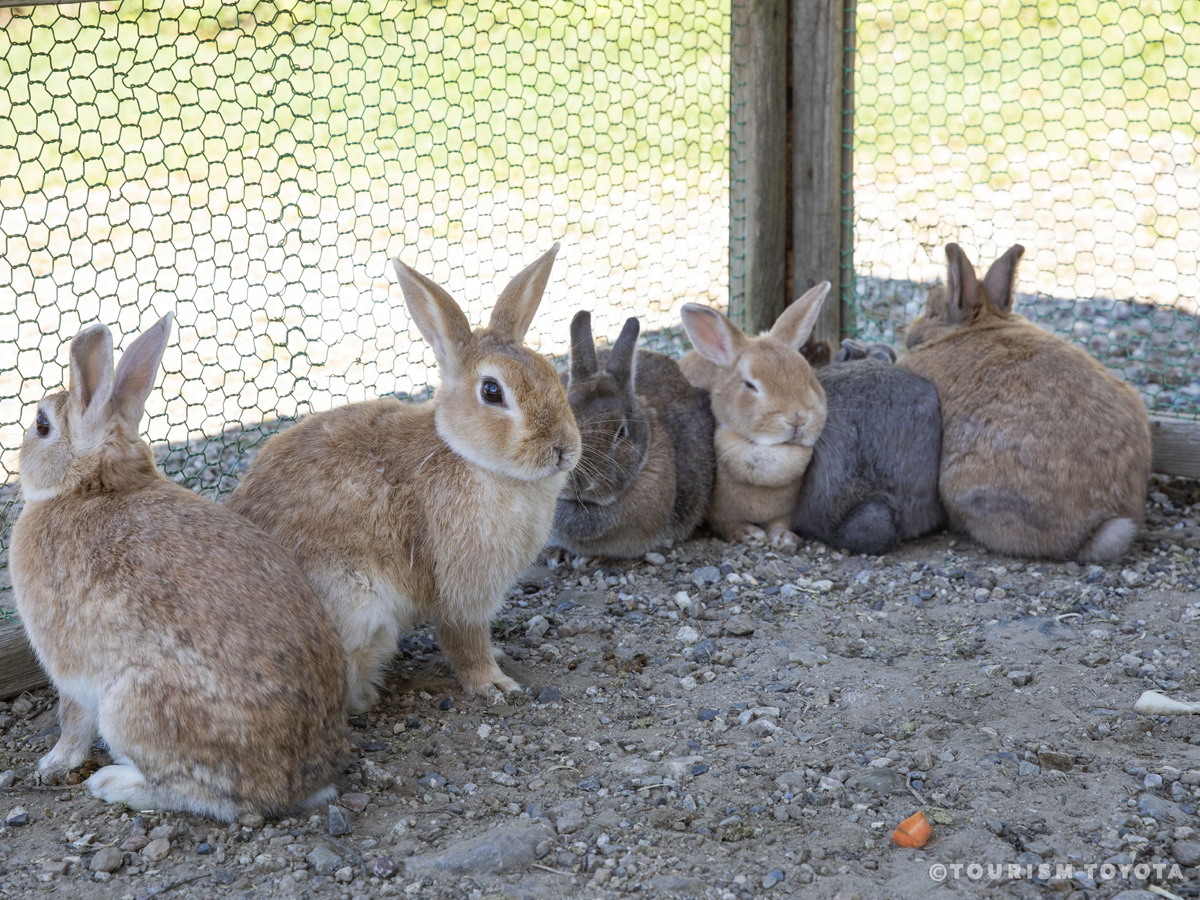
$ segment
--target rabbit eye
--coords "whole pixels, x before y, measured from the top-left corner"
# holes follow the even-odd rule
[[[757,393],[758,389],[756,385],[748,380],[743,381],[744,386],[752,392]]]
[[[622,424],[618,429],[616,433],[616,441],[625,440],[629,435],[629,431],[626,425]]]
[[[484,379],[481,386],[481,396],[484,402],[490,404],[503,404],[504,400],[503,392],[498,382],[493,379]]]
[[[40,408],[37,413],[35,426],[38,435],[44,437],[48,435],[51,429],[50,420]]]

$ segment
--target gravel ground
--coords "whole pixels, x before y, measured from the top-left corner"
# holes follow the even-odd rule
[[[905,898],[947,897],[1194,898],[1200,895],[1200,717],[1148,718],[1131,711],[1141,690],[1156,689],[1182,699],[1200,699],[1200,675],[1189,647],[1200,646],[1200,483],[1155,478],[1143,538],[1122,566],[1091,567],[1000,558],[959,537],[936,535],[883,558],[847,556],[811,542],[790,558],[757,544],[728,545],[702,537],[638,561],[581,565],[550,561],[527,572],[494,627],[504,669],[530,687],[527,703],[500,706],[464,700],[428,630],[407,635],[379,706],[351,723],[353,754],[337,805],[309,818],[224,825],[186,815],[134,811],[102,805],[78,785],[37,785],[33,765],[56,739],[55,696],[49,688],[0,705],[0,895],[88,898],[330,897],[558,898],[567,896]],[[920,851],[893,846],[890,831],[918,808],[933,821],[933,836]]]

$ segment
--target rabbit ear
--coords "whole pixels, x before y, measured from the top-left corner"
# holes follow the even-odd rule
[[[1017,244],[1012,247],[1002,256],[994,262],[983,279],[984,290],[991,305],[1001,312],[1010,312],[1013,302],[1013,292],[1017,266],[1024,253],[1024,246]]]
[[[70,347],[70,383],[69,394],[78,414],[89,424],[98,421],[113,391],[113,341],[111,333],[107,326],[99,323],[82,330],[72,341]]]
[[[963,322],[974,314],[980,303],[978,284],[973,265],[959,245],[951,243],[946,246],[946,253],[948,265],[947,278],[947,298],[946,319],[953,324]]]
[[[422,335],[432,348],[444,378],[456,378],[459,371],[459,352],[469,340],[472,332],[468,320],[460,307],[446,291],[426,277],[407,266],[397,258],[392,259],[409,311]]]
[[[145,402],[156,382],[161,361],[170,335],[173,313],[169,312],[156,323],[136,338],[124,352],[116,368],[113,401],[116,413],[129,425],[136,429],[143,415]]]
[[[516,343],[522,342],[541,301],[559,245],[556,241],[552,248],[512,279],[501,294],[490,318],[489,327],[493,330]]]
[[[598,364],[590,322],[590,312],[581,309],[573,318],[570,325],[571,342],[569,360],[569,375],[572,383],[587,381],[598,373]]]
[[[831,288],[830,282],[824,281],[810,289],[784,310],[771,328],[769,334],[798,350],[805,344],[811,333],[821,309],[824,300]]]
[[[630,387],[634,384],[636,357],[636,344],[640,329],[640,321],[635,317],[629,317],[626,322],[612,350],[605,370],[618,382],[624,386]]]
[[[721,313],[708,307],[688,302],[681,308],[681,315],[685,329],[692,344],[701,355],[722,368],[732,368],[744,349],[746,337],[742,330]]]

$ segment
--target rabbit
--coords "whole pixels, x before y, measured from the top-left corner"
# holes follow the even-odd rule
[[[12,536],[10,561],[17,608],[36,654],[59,692],[60,738],[37,766],[46,777],[80,766],[88,757],[98,732],[116,761],[92,774],[86,784],[95,797],[137,809],[181,810],[230,821],[249,811],[276,816],[309,809],[336,796],[335,781],[347,756],[344,653],[335,629],[298,566],[275,540],[231,511],[165,479],[138,433],[146,400],[155,382],[174,316],[169,313],[131,343],[113,372],[113,335],[102,323],[85,328],[70,342],[68,390],[43,398],[19,452],[24,506]]]
[[[582,455],[557,503],[550,545],[583,556],[639,557],[657,546],[689,537],[702,520],[707,509],[714,476],[713,421],[706,394],[690,385],[672,359],[648,350],[635,350],[640,325],[637,318],[629,317],[611,351],[595,352],[589,311],[579,311],[572,320],[569,367],[561,376],[582,437]]]
[[[908,352],[898,364],[932,381],[937,387],[944,422],[939,491],[952,528],[966,532],[991,550],[1014,556],[1039,557],[1093,563],[1116,562],[1128,552],[1142,522],[1151,461],[1149,416],[1138,394],[1080,348],[1041,329],[1012,310],[1015,273],[1024,248],[1015,244],[991,266],[981,282],[962,248],[947,244],[947,285],[930,290],[925,317],[912,324],[906,339]]]
[[[887,363],[894,363],[897,358],[896,352],[889,344],[881,342],[864,342],[856,339],[846,338],[841,341],[841,346],[833,361],[842,362],[866,359],[878,360]]]
[[[755,337],[748,336],[725,316],[709,307],[688,303],[681,308],[684,327],[695,349],[684,356],[679,366],[692,385],[710,392],[715,428],[716,477],[707,518],[712,531],[727,541],[761,536],[787,550],[795,550],[800,540],[788,527],[803,475],[825,422],[826,404],[824,390],[800,351],[810,334],[831,284],[822,281],[785,309],[769,332]]]
[[[400,632],[424,621],[434,622],[441,645],[467,695],[515,691],[520,685],[501,671],[492,652],[489,626],[509,587],[545,547],[558,498],[580,456],[580,436],[554,365],[521,343],[542,298],[559,244],[553,248],[513,278],[499,297],[487,328],[472,330],[463,311],[445,290],[396,259],[392,260],[411,315],[434,352],[443,380],[432,402],[415,404],[390,397],[355,403],[310,416],[269,439],[226,504],[277,537],[295,555],[337,626],[347,651],[348,704],[352,712],[362,712],[376,702],[383,671],[395,653]]]
[[[893,364],[869,356],[845,362],[836,362],[815,370],[828,402],[825,426],[817,442],[789,522],[794,533],[857,553],[882,554],[893,550],[902,542],[942,528],[944,516],[937,492],[942,435],[937,391],[931,382]]]

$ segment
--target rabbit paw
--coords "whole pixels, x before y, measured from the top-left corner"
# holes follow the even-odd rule
[[[784,525],[774,524],[768,529],[767,539],[770,544],[785,552],[792,553],[799,547],[800,538]]]
[[[523,692],[522,687],[514,680],[503,674],[498,666],[494,666],[491,672],[486,671],[474,676],[465,673],[460,679],[468,697],[482,696],[492,702],[492,697],[498,694],[502,698],[513,692]]]
[[[730,540],[735,541],[765,541],[767,537],[766,531],[751,523],[743,523],[731,529],[730,534]]]
[[[90,747],[82,751],[78,748],[65,746],[61,739],[53,749],[39,760],[37,768],[37,777],[39,782],[45,784],[58,784],[65,783],[65,777],[70,770],[78,768],[86,761],[90,754]]]

